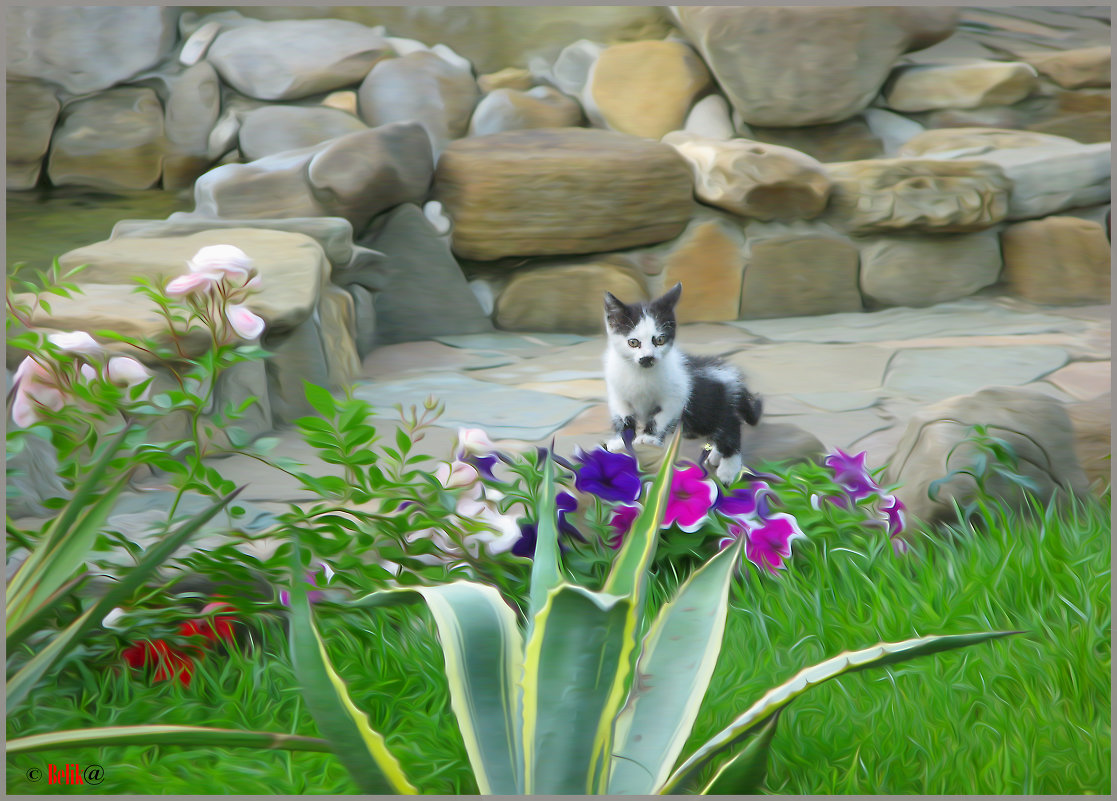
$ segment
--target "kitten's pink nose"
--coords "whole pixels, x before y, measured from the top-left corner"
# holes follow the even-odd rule
[[[639,359],[639,365],[646,368],[650,367],[654,364],[655,360],[654,356],[644,356]]]

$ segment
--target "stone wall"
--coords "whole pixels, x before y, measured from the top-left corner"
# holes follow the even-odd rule
[[[530,9],[513,7],[379,8],[13,8],[8,10],[8,189],[77,184],[107,191],[194,188],[195,209],[163,221],[123,222],[112,238],[189,236],[206,231],[272,229],[308,235],[324,252],[330,312],[316,306],[306,359],[344,339],[362,357],[377,344],[492,329],[598,333],[603,290],[632,301],[683,281],[682,323],[934,304],[989,290],[1060,305],[1109,299],[1110,152],[1108,27],[1098,20],[1050,9],[687,7],[671,11],[643,7]],[[122,269],[148,270],[142,259]]]

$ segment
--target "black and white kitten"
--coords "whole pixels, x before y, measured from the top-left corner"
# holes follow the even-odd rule
[[[741,420],[756,426],[762,411],[762,401],[749,392],[739,371],[715,357],[693,357],[674,348],[676,325],[674,310],[681,295],[681,283],[656,300],[626,305],[610,293],[605,293],[607,344],[604,359],[608,402],[616,435],[605,447],[614,451],[622,449],[625,429],[633,429],[633,443],[661,445],[682,421],[684,438],[704,438],[714,446],[708,458],[719,480],[726,484],[736,479],[741,470]]]

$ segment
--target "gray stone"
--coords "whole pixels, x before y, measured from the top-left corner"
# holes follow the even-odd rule
[[[376,328],[375,297],[373,292],[364,286],[354,283],[345,287],[353,299],[355,325],[356,329],[355,342],[358,358],[363,360],[376,346]]]
[[[242,94],[265,100],[291,100],[343,87],[361,80],[378,61],[389,54],[389,46],[383,37],[363,25],[339,19],[266,21],[223,30],[208,49],[207,57],[227,83]]]
[[[1052,346],[1011,346],[999,347],[967,346],[969,347],[907,349],[897,353],[890,363],[884,379],[884,386],[891,391],[926,400],[936,400],[959,394],[974,386],[989,385],[1019,385],[1034,381],[1059,368],[1067,362],[1067,352],[1061,348]]]
[[[949,398],[917,412],[910,421],[884,475],[885,482],[901,484],[896,494],[914,518],[928,522],[947,521],[954,516],[953,501],[965,506],[976,496],[976,485],[972,477],[959,474],[940,488],[936,501],[927,496],[932,482],[944,478],[953,470],[973,469],[977,452],[973,445],[964,443],[972,424],[990,425],[990,434],[1008,441],[1019,459],[1018,472],[1040,484],[1039,496],[1044,502],[1057,493],[1072,492],[1079,495],[1087,490],[1087,479],[1075,455],[1073,426],[1061,403],[1045,396],[1015,388],[991,387],[970,395]],[[985,487],[992,496],[1016,507],[1026,506],[1020,489],[998,476],[990,476]]]
[[[976,157],[1000,166],[1013,185],[1010,197],[1007,219],[1022,219],[1046,216],[1066,209],[1108,202],[1111,194],[1111,146],[1109,142],[1095,144],[1054,147],[1024,148],[995,151]]]
[[[535,128],[567,127],[580,125],[583,118],[582,110],[576,101],[550,87],[536,87],[526,91],[504,88],[495,90],[483,97],[477,105],[470,121],[468,134],[472,136],[493,134],[505,131]]]
[[[385,277],[385,284],[375,299],[378,343],[384,344],[429,338],[435,335],[478,333],[492,330],[492,324],[482,310],[451,252],[447,238],[440,236],[418,207],[412,204],[403,204],[385,215],[363,240],[385,254],[385,260],[377,267]]]
[[[466,135],[470,117],[479,97],[479,90],[471,72],[448,62],[433,53],[421,51],[379,63],[369,71],[358,91],[358,108],[360,117],[372,127],[395,122],[419,122],[429,135],[435,161],[450,141]]]
[[[79,95],[109,88],[155,65],[169,55],[177,37],[176,23],[180,10],[173,7],[143,6],[84,6],[25,5],[8,7],[6,12],[7,76],[39,79],[59,85],[72,94]]]
[[[814,435],[795,424],[762,420],[761,424],[749,435],[742,439],[742,461],[748,467],[755,467],[767,463],[794,463],[813,460],[821,457],[825,453],[826,449],[822,442]]]
[[[8,80],[6,100],[6,160],[7,164],[6,183],[9,190],[30,189],[37,183],[41,170],[42,161],[48,150],[55,123],[61,105],[53,89],[45,83],[31,80]]]
[[[1001,271],[1002,261],[998,237],[995,229],[967,234],[907,235],[860,237],[860,283],[862,294],[867,302],[883,305],[924,306],[962,298],[996,282]]]
[[[55,185],[74,184],[106,189],[147,189],[157,184],[161,176],[164,147],[164,111],[154,91],[140,87],[119,87],[88,98],[70,102],[63,107],[47,163],[48,176]]]
[[[881,142],[886,157],[893,157],[901,154],[901,148],[912,139],[921,134],[924,130],[923,126],[911,119],[884,109],[874,108],[867,108],[862,112],[862,116],[871,131]]]
[[[309,147],[346,134],[368,129],[362,121],[343,111],[326,107],[271,105],[247,111],[241,116],[238,134],[238,146],[245,159],[254,160],[285,151]]]
[[[901,65],[894,70],[882,94],[885,104],[896,111],[915,112],[949,108],[965,109],[999,105],[1010,105],[1026,98],[1039,87],[1035,67],[1019,62],[976,61],[971,63],[932,65]]]
[[[691,134],[709,139],[726,140],[734,138],[736,134],[730,114],[729,104],[721,95],[711,94],[696,102],[691,109],[684,124],[684,131]]]
[[[319,145],[276,154],[245,164],[225,164],[206,173],[195,183],[195,213],[202,216],[250,219],[296,217],[339,216],[349,220],[355,230],[362,230],[372,217],[400,203],[423,201],[429,187],[433,165],[426,133],[418,123],[395,123],[342,136]]]
[[[859,253],[850,239],[824,225],[798,222],[792,225],[768,223],[750,223],[746,229],[744,280],[741,284],[740,318],[796,316],[861,310],[862,302],[858,281]]]

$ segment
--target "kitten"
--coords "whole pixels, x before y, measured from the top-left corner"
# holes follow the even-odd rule
[[[741,420],[756,426],[762,411],[762,401],[749,392],[739,371],[715,357],[693,357],[674,348],[676,325],[674,310],[682,292],[681,284],[677,284],[663,296],[650,302],[625,305],[609,292],[605,293],[607,344],[604,359],[608,401],[616,436],[605,445],[610,451],[622,450],[625,430],[632,429],[635,443],[661,445],[682,421],[684,438],[705,438],[714,445],[707,461],[716,468],[717,478],[727,485],[738,477],[741,470]]]

